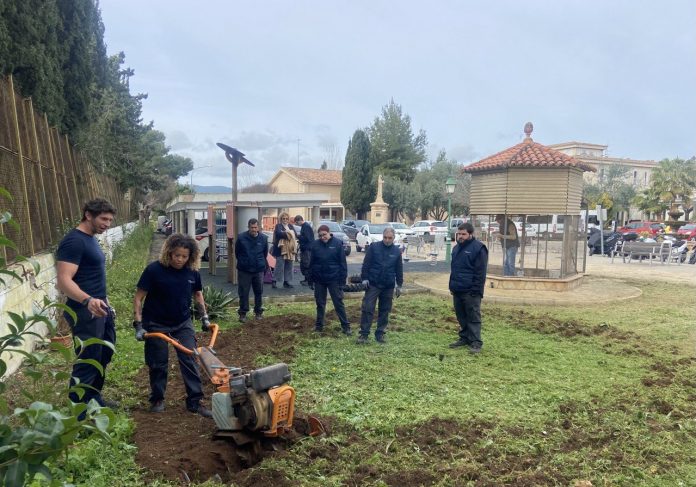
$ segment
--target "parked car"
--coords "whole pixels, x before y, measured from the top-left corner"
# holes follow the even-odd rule
[[[227,244],[226,225],[217,226],[216,231],[216,261],[219,261],[223,258],[227,258]],[[195,238],[198,242],[199,247],[201,254],[201,260],[205,262],[209,262],[209,241],[207,228],[203,227],[198,227],[195,232]]]
[[[385,223],[383,224],[367,224],[362,226],[356,238],[356,250],[359,252],[366,249],[370,244],[382,241],[384,230],[392,225]],[[397,234],[395,237],[395,244],[399,245],[404,238]]]
[[[624,234],[631,233],[635,233],[639,235],[643,233],[647,233],[653,236],[664,233],[664,225],[658,222],[642,221],[633,221],[635,222],[630,222],[626,225],[618,228],[617,232]]]
[[[346,220],[341,223],[342,231],[347,234],[350,240],[355,241],[357,234],[362,226],[371,222],[364,220]]]
[[[463,223],[466,223],[468,220],[464,218],[452,218],[450,224],[448,231],[448,239],[452,240],[453,242],[455,239],[455,235],[457,231],[459,225]]]
[[[677,235],[682,238],[685,238],[691,240],[696,240],[696,223],[691,223],[681,226],[677,232]]]
[[[337,223],[333,221],[320,221],[318,225],[327,225],[332,236],[343,242],[343,246],[344,250],[346,256],[350,255],[351,251],[351,247],[350,240],[347,234],[343,231],[341,226]]]
[[[537,235],[543,238],[547,236],[560,235],[564,233],[564,223],[565,215],[553,215],[533,215],[527,216],[527,223],[532,224],[535,228]]]
[[[415,222],[411,227],[414,231],[415,235],[424,237],[428,240],[438,234],[444,235],[446,238],[448,231],[447,223],[442,221],[432,220],[421,220]]]
[[[535,226],[528,222],[526,224],[523,232],[523,222],[515,222],[518,233],[521,237],[524,232],[527,237],[537,237],[537,230]]]
[[[489,236],[495,233],[499,232],[499,224],[496,222],[490,222],[484,221],[481,225],[481,233],[484,234],[488,234]]]
[[[401,222],[387,222],[387,225],[392,227],[394,229],[396,236],[400,236],[402,239],[408,236],[412,236],[416,234],[415,233],[412,228]]]

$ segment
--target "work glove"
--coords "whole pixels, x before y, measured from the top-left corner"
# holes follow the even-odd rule
[[[402,289],[401,286],[396,286],[395,290],[395,294],[394,292],[396,298],[399,298],[401,294]]]
[[[370,286],[369,280],[364,280],[363,279],[362,284],[365,290],[369,289],[369,284]]]
[[[208,315],[203,315],[200,320],[201,320],[201,328],[203,332],[204,332],[208,331],[211,323],[210,322]]]
[[[135,320],[137,321],[133,321],[133,326],[135,330],[135,337],[137,341],[144,341],[145,337],[144,336],[146,332],[143,327],[142,323],[143,322]]]

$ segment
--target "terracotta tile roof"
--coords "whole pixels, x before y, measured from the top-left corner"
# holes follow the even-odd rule
[[[287,173],[302,183],[332,185],[342,185],[342,170],[329,170],[305,168],[281,167],[281,170]]]
[[[462,171],[470,173],[482,171],[502,169],[512,167],[575,167],[585,171],[597,171],[593,166],[568,155],[535,142],[530,137],[521,143],[479,161],[463,168]]]

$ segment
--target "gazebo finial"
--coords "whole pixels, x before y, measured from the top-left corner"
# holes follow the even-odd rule
[[[524,142],[531,142],[534,140],[531,138],[531,134],[533,131],[533,127],[534,129],[532,122],[527,122],[524,126],[524,132],[526,135]]]

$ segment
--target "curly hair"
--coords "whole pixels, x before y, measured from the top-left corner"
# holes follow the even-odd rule
[[[183,248],[189,250],[189,258],[186,264],[186,267],[192,270],[198,270],[200,266],[200,250],[198,244],[194,238],[190,236],[178,233],[169,236],[163,245],[160,256],[159,262],[166,267],[170,267],[170,263],[171,255],[176,248]]]
[[[288,221],[290,217],[288,213],[287,212],[283,212],[278,215],[278,223],[281,223],[283,218],[288,218]]]
[[[85,213],[89,213],[92,217],[96,217],[103,213],[108,213],[116,215],[116,209],[111,203],[104,199],[100,198],[96,198],[85,203],[82,210],[82,216],[81,221],[85,221],[87,218]]]

